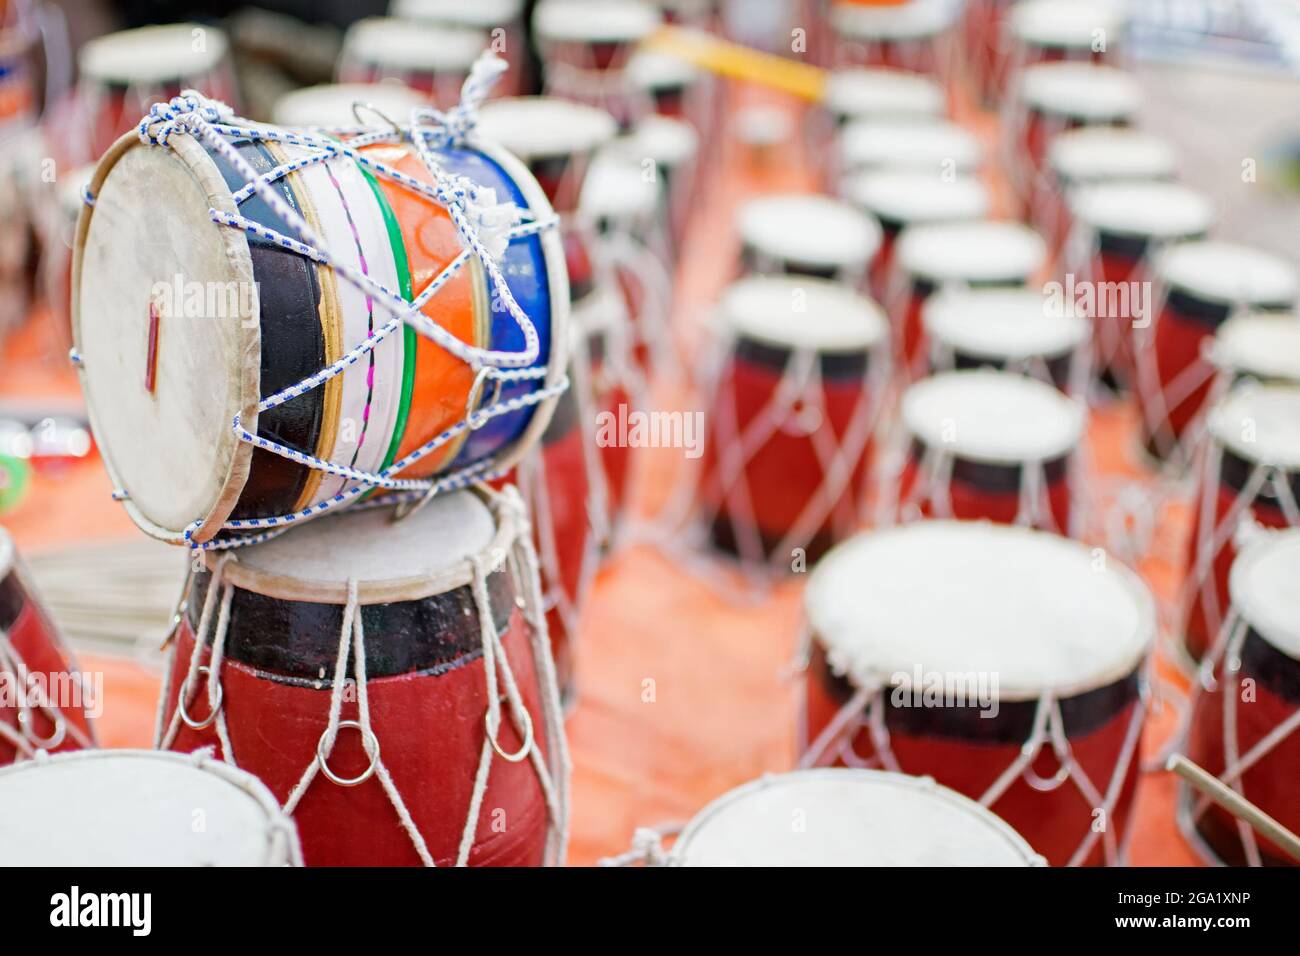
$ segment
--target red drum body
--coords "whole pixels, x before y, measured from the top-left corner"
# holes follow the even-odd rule
[[[1293,833],[1300,829],[1300,805],[1295,798],[1295,782],[1300,772],[1300,592],[1300,532],[1294,530],[1270,535],[1248,546],[1234,567],[1231,576],[1232,609],[1202,670],[1202,685],[1196,689],[1186,751],[1191,760],[1216,776]],[[1211,861],[1228,865],[1296,865],[1284,851],[1225,811],[1184,787],[1180,821],[1189,839]]]
[[[788,568],[793,550],[802,548],[811,561],[854,530],[860,520],[871,440],[887,367],[885,323],[875,304],[825,280],[798,278],[749,278],[734,284],[724,296],[722,310],[732,335],[730,348],[714,393],[700,489],[700,502],[715,545],[748,563]]]
[[[1210,438],[1203,454],[1182,594],[1184,649],[1192,661],[1200,661],[1220,631],[1229,605],[1231,576],[1239,547],[1239,528],[1253,524],[1269,530],[1294,526],[1300,510],[1300,447],[1294,436],[1295,423],[1300,421],[1300,386],[1242,384],[1211,410],[1207,423]]]
[[[536,586],[536,571],[519,564],[516,518],[499,509],[496,517],[472,491],[435,498],[401,523],[376,510],[316,520],[292,535],[241,550],[238,557],[196,576],[186,616],[179,627],[161,705],[162,748],[188,752],[208,745],[263,781],[296,821],[307,865],[409,865],[463,861],[471,865],[538,865],[548,860],[549,809],[540,764],[554,761],[555,736],[549,706],[558,704],[549,647],[537,640],[515,602]],[[490,760],[486,787],[475,797],[476,768]],[[492,738],[493,690],[514,703],[502,704]],[[490,656],[485,652],[486,632],[495,635]],[[429,558],[430,539],[444,550]],[[482,620],[484,597],[493,620]],[[525,594],[515,593],[515,573]]]
[[[1055,536],[983,523],[924,522],[885,532],[866,533],[832,552],[813,572],[805,600],[813,644],[807,676],[802,766],[845,765],[924,775],[977,801],[1011,825],[1053,865],[1119,864],[1132,815],[1144,705],[1140,671],[1155,634],[1154,604],[1138,578],[1120,566],[1098,574],[1088,548]]]
[[[56,752],[96,746],[87,714],[99,705],[53,622],[37,601],[27,580],[27,573],[8,534],[0,528],[0,766],[32,757],[38,750]]]
[[[475,60],[489,45],[489,35],[478,30],[384,17],[370,17],[351,23],[344,36],[337,77],[341,83],[377,84],[386,81],[396,81],[423,94],[436,106],[445,110],[458,104],[462,86]],[[390,117],[399,123],[403,119]]]
[[[905,522],[927,517],[988,520],[1008,524],[1021,524],[1070,536],[1077,525],[1077,510],[1073,495],[1077,449],[1082,439],[1084,417],[1081,408],[1050,385],[1011,373],[982,369],[935,374],[911,386],[903,396],[902,418],[912,442],[898,481],[895,518]]]

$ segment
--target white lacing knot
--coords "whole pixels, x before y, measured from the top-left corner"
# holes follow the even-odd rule
[[[666,863],[667,857],[662,845],[661,834],[653,828],[639,827],[634,832],[632,840],[632,852],[648,866],[661,866]]]
[[[462,86],[460,101],[445,112],[427,106],[412,111],[412,126],[429,126],[428,130],[421,130],[435,148],[463,143],[469,137],[477,123],[477,110],[499,78],[507,69],[507,63],[490,50],[484,50],[472,66]]]
[[[195,90],[185,90],[178,96],[172,98],[166,102],[153,104],[138,126],[138,134],[142,142],[148,145],[166,146],[170,135],[178,129],[184,130],[192,128],[196,119],[211,124],[219,123],[234,117],[234,111],[226,103],[208,98]]]

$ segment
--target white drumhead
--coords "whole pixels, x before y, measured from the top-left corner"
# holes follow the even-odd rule
[[[225,33],[217,28],[196,23],[176,23],[145,27],[113,33],[91,39],[83,45],[78,55],[78,67],[82,76],[107,84],[126,85],[146,85],[199,77],[215,68],[227,56],[228,44]]]
[[[977,803],[927,778],[863,769],[827,768],[768,775],[732,790],[712,802],[694,817],[675,842],[669,859],[678,866],[1045,866],[1041,857],[1004,821]]]
[[[732,284],[723,294],[720,309],[723,321],[736,334],[782,348],[800,348],[826,352],[862,351],[871,348],[886,339],[888,327],[884,314],[875,302],[836,282],[799,276],[746,277]]]
[[[1265,380],[1300,383],[1300,317],[1293,313],[1248,313],[1231,318],[1218,327],[1211,350],[1212,360],[1219,369],[1252,375]]]
[[[1070,200],[1074,216],[1083,223],[1102,233],[1147,237],[1163,241],[1198,237],[1208,231],[1215,218],[1213,204],[1204,194],[1177,183],[1152,181],[1148,182],[1112,182],[1085,186],[1076,191]]]
[[[281,126],[337,128],[379,123],[375,110],[398,125],[408,123],[411,109],[428,105],[427,97],[408,87],[392,82],[369,84],[326,84],[295,90],[278,99],[273,106],[272,122]],[[353,108],[356,104],[368,105],[374,109],[359,108],[360,120]]]
[[[282,866],[301,862],[296,831],[269,791],[257,778],[213,758],[154,751],[117,749],[81,751],[21,762],[0,771],[0,863],[13,866]]]
[[[699,139],[694,127],[689,122],[665,116],[651,115],[638,121],[631,132],[615,141],[614,147],[627,155],[640,161],[648,159],[671,170],[684,164],[692,159],[698,151]]]
[[[658,179],[646,177],[640,164],[628,156],[603,149],[591,162],[582,187],[579,208],[592,222],[607,218],[628,225],[650,220],[655,216],[658,202]]]
[[[1255,248],[1219,241],[1198,241],[1179,244],[1164,251],[1157,261],[1157,273],[1164,282],[1206,300],[1231,305],[1259,305],[1282,306],[1294,303],[1300,293],[1300,279],[1295,268],[1283,258]]]
[[[939,35],[953,24],[956,16],[955,5],[945,0],[909,0],[905,3],[886,5],[870,5],[846,2],[835,2],[830,5],[830,19],[835,32],[846,39],[862,41],[883,41],[922,39]]]
[[[343,55],[363,62],[401,70],[467,72],[477,58],[488,46],[488,36],[484,31],[385,17],[370,17],[354,22],[346,31],[343,41]]]
[[[930,337],[962,354],[980,358],[1014,360],[1036,357],[1053,358],[1073,351],[1085,341],[1091,329],[1085,317],[1065,308],[1063,303],[1030,289],[977,288],[943,290],[929,297],[924,304],[922,314],[924,326]]]
[[[1028,66],[1021,74],[1020,96],[1025,104],[1040,112],[1086,121],[1101,122],[1123,120],[1135,115],[1141,100],[1140,90],[1131,75],[1116,68],[1088,63],[1068,62],[1055,62]]]
[[[1057,460],[1077,448],[1085,425],[1084,409],[1052,386],[1026,376],[988,369],[943,372],[918,381],[905,391],[900,412],[907,430],[928,447],[941,449],[963,460],[1009,465]]]
[[[855,679],[909,685],[916,669],[948,675],[986,675],[1000,701],[1034,699],[1049,691],[1068,696],[1108,685],[1132,673],[1150,651],[1156,631],[1155,606],[1149,591],[1133,571],[1083,544],[1055,534],[989,522],[925,521],[858,535],[835,548],[812,569],[804,603],[811,630],[826,649],[831,666]]]
[[[1113,179],[1163,179],[1172,177],[1178,168],[1175,150],[1166,140],[1142,131],[1121,127],[1093,126],[1067,130],[1054,137],[1048,145],[1047,160],[1059,177],[1068,183],[1085,183]]]
[[[1276,648],[1294,659],[1300,659],[1300,530],[1266,531],[1242,551],[1233,563],[1230,574],[1230,591],[1232,603],[1250,626]]]
[[[909,116],[940,117],[945,108],[945,95],[940,85],[925,76],[901,70],[881,67],[844,68],[831,73],[826,82],[824,100],[827,109],[836,115],[852,118],[880,118]]]
[[[807,194],[779,194],[759,197],[748,201],[740,209],[737,216],[737,228],[743,243],[760,253],[784,261],[819,267],[862,268],[878,249],[882,238],[879,224],[853,206],[826,196]]]
[[[1024,282],[1041,267],[1046,257],[1046,245],[1037,233],[1022,224],[1005,221],[980,220],[916,225],[906,230],[899,240],[897,255],[900,267],[908,274],[938,282],[973,283],[1003,281]]]
[[[541,159],[559,158],[589,152],[613,139],[618,129],[615,119],[607,112],[598,108],[553,97],[535,96],[506,98],[488,101],[480,107],[476,132],[481,138],[497,142],[526,162]]]
[[[629,58],[626,69],[626,78],[634,88],[651,91],[687,87],[697,82],[704,76],[699,67],[681,58],[640,48]]]
[[[523,10],[524,0],[446,0],[391,0],[388,13],[395,18],[465,26],[482,29],[488,29],[509,23],[519,18]]]
[[[931,172],[899,170],[869,170],[847,176],[841,188],[845,198],[884,221],[906,225],[979,219],[987,215],[990,208],[990,197],[984,184],[972,177],[959,177],[947,182]]]
[[[532,25],[537,36],[548,41],[590,43],[634,43],[646,38],[660,26],[661,15],[655,6],[641,0],[541,0],[534,9]]]
[[[1211,410],[1207,423],[1208,429],[1217,441],[1245,461],[1292,470],[1300,470],[1300,386],[1283,384],[1261,384],[1247,382],[1234,389]]]
[[[983,158],[983,150],[978,138],[958,124],[938,119],[901,118],[856,120],[849,123],[842,132],[840,148],[843,168],[850,170],[871,167],[887,167],[908,168],[928,171],[934,176],[944,172],[971,172],[979,167]]]
[[[1091,50],[1097,40],[1103,41],[1107,50],[1117,41],[1125,21],[1124,13],[1115,3],[1093,0],[1030,0],[1017,4],[1010,10],[1009,27],[1012,34],[1019,41],[1033,46],[1082,50]]]
[[[223,574],[241,588],[289,600],[328,600],[346,593],[348,580],[356,580],[361,603],[381,603],[385,600],[412,600],[451,589],[446,582],[456,577],[467,559],[488,554],[498,536],[497,523],[487,505],[476,493],[466,490],[439,494],[406,518],[397,521],[389,508],[353,509],[309,521],[288,534],[239,549]]]

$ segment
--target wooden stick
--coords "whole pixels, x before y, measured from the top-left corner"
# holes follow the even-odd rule
[[[827,75],[826,71],[816,67],[719,39],[702,31],[666,25],[642,42],[642,48],[673,56],[720,75],[768,86],[816,102],[823,99]]]
[[[1244,820],[1263,836],[1278,846],[1292,858],[1300,863],[1300,838],[1252,803],[1201,767],[1180,754],[1173,754],[1168,759],[1166,769],[1175,772],[1189,784],[1225,810]]]

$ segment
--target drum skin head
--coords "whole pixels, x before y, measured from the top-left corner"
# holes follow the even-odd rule
[[[82,360],[80,377],[94,435],[115,488],[129,494],[123,503],[137,525],[154,537],[180,544],[190,523],[202,521],[193,538],[200,542],[213,536],[232,511],[248,474],[253,446],[240,442],[231,425],[238,412],[245,428],[256,434],[261,362],[260,306],[246,234],[211,221],[208,208],[236,214],[230,190],[203,148],[189,136],[175,135],[167,149],[142,145],[134,132],[124,135],[101,160],[90,187],[96,202],[81,213],[74,252],[72,321],[74,345]],[[209,299],[231,304],[231,294],[251,314],[207,316]],[[152,314],[157,319],[154,391],[147,388]]]
[[[1300,528],[1286,531],[1264,532],[1241,553],[1233,564],[1230,574],[1230,590],[1233,604],[1253,629],[1263,636],[1270,644],[1293,659],[1300,660],[1300,573]]]

